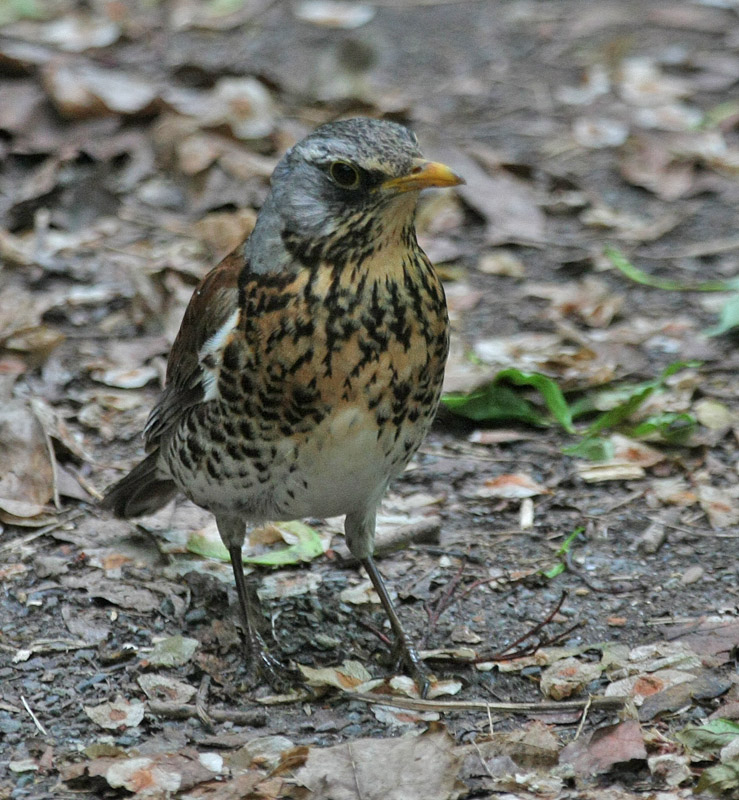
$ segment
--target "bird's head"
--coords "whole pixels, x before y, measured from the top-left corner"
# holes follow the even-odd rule
[[[269,220],[273,232],[276,222],[283,236],[329,246],[338,246],[341,241],[354,248],[361,247],[363,238],[369,241],[389,232],[400,232],[412,222],[419,191],[425,188],[454,186],[464,181],[445,165],[423,159],[414,133],[399,124],[367,118],[356,118],[323,125],[289,150],[274,170],[271,197],[263,212],[279,218]]]

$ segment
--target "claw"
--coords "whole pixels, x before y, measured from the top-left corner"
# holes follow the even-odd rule
[[[404,666],[417,685],[420,697],[426,699],[433,677],[420,657],[415,647],[404,637],[397,637],[393,646],[393,656],[396,660],[397,668]]]
[[[267,683],[274,691],[282,693],[291,689],[301,682],[301,677],[297,670],[287,666],[270,653],[263,638],[257,631],[252,635],[247,636],[246,645],[251,679],[250,683],[255,685],[262,682]]]

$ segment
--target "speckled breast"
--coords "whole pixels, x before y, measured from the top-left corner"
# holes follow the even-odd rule
[[[448,348],[448,321],[443,289],[424,253],[414,248],[395,259],[364,263],[361,273],[351,267],[334,268],[321,263],[292,275],[255,276],[245,271],[240,287],[242,313],[239,333],[224,350],[218,380],[218,398],[191,409],[169,443],[165,458],[176,483],[198,504],[216,510],[238,510],[253,518],[290,518],[344,514],[376,503],[392,477],[400,473],[423,439],[437,407]]]

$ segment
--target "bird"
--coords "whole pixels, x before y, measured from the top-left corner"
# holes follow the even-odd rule
[[[219,534],[230,556],[250,665],[270,684],[285,675],[260,632],[261,611],[243,576],[242,552],[247,526],[269,521],[344,515],[347,548],[364,568],[387,614],[394,638],[394,652],[426,696],[431,676],[405,631],[373,557],[377,508],[390,482],[403,471],[425,437],[438,406],[449,345],[449,324],[443,285],[417,240],[414,221],[418,199],[422,189],[452,187],[465,181],[448,166],[423,158],[415,133],[397,122],[361,117],[324,123],[289,149],[276,166],[251,236],[205,276],[192,295],[168,359],[164,388],[143,429],[147,456],[104,495],[101,506],[122,519],[154,513],[180,493],[214,515]]]

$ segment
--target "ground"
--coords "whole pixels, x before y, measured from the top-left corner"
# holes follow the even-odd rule
[[[736,292],[739,135],[739,10],[728,2],[415,2],[348,4],[311,22],[312,3],[190,4],[50,4],[42,21],[9,3],[0,37],[0,259],[0,360],[4,405],[0,421],[0,586],[0,797],[385,797],[377,772],[361,790],[361,754],[402,733],[421,732],[444,766],[431,789],[410,777],[398,797],[574,797],[691,796],[707,766],[736,771],[715,784],[728,795],[739,786],[737,754],[693,746],[680,732],[714,717],[729,720],[724,746],[736,739],[739,576],[736,338],[730,331],[708,336]],[[95,498],[142,455],[140,432],[161,387],[166,355],[197,279],[249,231],[280,152],[321,121],[352,114],[383,114],[414,127],[427,154],[446,161],[468,179],[465,188],[425,199],[419,216],[420,239],[446,279],[454,329],[447,390],[467,392],[507,368],[549,375],[566,393],[567,403],[591,403],[571,433],[551,419],[536,392],[526,394],[549,424],[468,420],[443,407],[424,446],[383,504],[384,531],[410,525],[406,547],[378,559],[410,631],[423,649],[469,648],[497,663],[491,671],[432,659],[428,663],[454,697],[440,696],[435,707],[401,713],[325,688],[326,681],[356,688],[347,659],[379,679],[393,674],[381,609],[367,600],[355,567],[343,563],[336,521],[309,521],[328,552],[277,571],[255,570],[277,652],[287,661],[327,670],[301,699],[266,705],[267,690],[247,687],[228,565],[193,556],[192,532],[204,530],[205,549],[212,548],[210,517],[182,500],[142,523],[114,521],[97,509]],[[628,677],[653,682],[651,691],[623,685],[614,694],[653,696],[651,709],[590,709],[583,725],[579,714],[444,709],[442,703],[585,699]],[[623,398],[683,361],[627,419],[603,429],[611,450],[600,464],[564,450],[579,443],[594,414]],[[361,739],[353,790],[316,783],[317,760]],[[163,768],[165,754],[179,784],[111,777],[110,767],[146,757]],[[187,706],[186,685],[199,689],[211,722],[153,706],[159,698]],[[530,641],[544,640],[544,655],[508,664],[499,654],[541,623]],[[636,424],[648,420],[681,437],[640,443]],[[656,653],[681,668],[686,694],[652,660]],[[595,757],[596,742],[615,733],[610,758]],[[153,646],[180,634],[169,662]],[[375,755],[392,775],[392,757]]]

